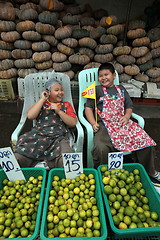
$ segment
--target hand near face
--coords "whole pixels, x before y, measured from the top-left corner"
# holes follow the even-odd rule
[[[49,95],[49,91],[45,90],[47,91],[43,91],[41,94],[41,98],[45,100],[47,100],[48,99],[50,94]]]

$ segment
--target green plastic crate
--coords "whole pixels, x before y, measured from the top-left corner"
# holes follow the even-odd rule
[[[84,174],[89,175],[89,174],[93,174],[95,178],[96,182],[96,185],[95,196],[97,200],[97,205],[100,212],[101,231],[101,236],[99,237],[73,237],[70,239],[74,240],[79,240],[84,239],[88,240],[89,239],[106,240],[107,238],[107,233],[108,235],[107,229],[105,217],[103,202],[101,193],[99,181],[98,174],[97,170],[87,168],[89,169],[84,169]],[[46,218],[48,210],[48,200],[50,191],[52,188],[52,182],[53,176],[59,176],[61,179],[66,177],[63,169],[59,168],[55,168],[57,169],[51,169],[49,173],[45,199],[43,212],[41,228],[40,233],[40,239],[46,240],[51,239],[63,239],[61,238],[47,238],[47,222]],[[62,238],[65,240],[67,240],[70,238],[67,237]]]
[[[111,236],[112,234],[113,239],[136,239],[134,240],[140,239],[144,239],[142,238],[149,240],[149,239],[158,240],[160,239],[160,227],[152,227],[144,228],[146,227],[141,228],[125,229],[118,229],[114,224],[108,201],[107,195],[104,192],[104,185],[102,181],[102,175],[100,169],[102,165],[98,167],[98,173],[100,181],[101,188],[106,209],[110,225],[112,232]],[[140,171],[141,183],[142,181],[143,186],[146,191],[146,196],[148,197],[149,201],[150,210],[152,211],[156,211],[157,212],[159,216],[158,221],[160,221],[160,198],[153,185],[145,169],[142,164],[136,163],[132,163],[134,164],[125,164],[124,163],[123,168],[131,172],[132,171],[136,168]]]
[[[44,197],[44,193],[46,181],[46,173],[47,173],[45,169],[41,168],[22,168],[22,171],[27,181],[32,175],[34,177],[43,176],[42,185],[41,189],[39,202],[37,214],[36,221],[35,229],[33,235],[29,237],[17,238],[11,238],[14,240],[20,239],[27,240],[33,240],[37,238],[39,234],[40,228],[41,219],[43,204]],[[1,168],[0,170],[0,189],[4,188],[3,187],[2,181],[5,179],[7,179],[7,177],[5,173]],[[5,237],[4,239],[6,239]]]

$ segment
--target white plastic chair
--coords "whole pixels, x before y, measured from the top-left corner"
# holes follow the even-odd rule
[[[30,107],[37,101],[39,100],[42,91],[46,90],[45,89],[44,87],[45,83],[49,78],[54,76],[58,81],[62,82],[62,84],[65,94],[63,100],[71,103],[74,108],[72,97],[70,83],[70,78],[66,74],[52,71],[54,72],[45,72],[35,73],[27,75],[24,79],[20,78],[18,80],[18,85],[20,96],[21,94],[20,98],[24,98],[24,102],[20,121],[18,125],[14,131],[11,136],[11,142],[13,150],[15,149],[18,138],[25,124],[27,117],[27,112]],[[84,134],[83,129],[79,121],[77,120],[75,138],[71,137],[70,145],[72,146],[74,151],[77,152],[83,152],[83,148]],[[35,125],[36,121],[37,120],[33,120],[33,126]]]
[[[93,144],[93,139],[94,135],[92,126],[91,125],[86,119],[84,115],[84,106],[87,100],[88,99],[81,96],[82,92],[95,81],[97,86],[98,84],[99,86],[98,75],[98,68],[91,68],[89,69],[83,70],[79,73],[78,77],[79,85],[79,97],[78,116],[80,121],[83,125],[85,127],[87,138],[87,167],[92,168],[93,166],[93,160],[91,150],[92,152]],[[141,127],[144,128],[144,119],[140,116],[134,113],[132,113],[132,118],[134,118]],[[119,85],[119,77],[117,71],[116,73],[116,77],[114,81],[115,86],[116,85]],[[131,154],[131,152],[125,152],[122,154],[126,155]]]

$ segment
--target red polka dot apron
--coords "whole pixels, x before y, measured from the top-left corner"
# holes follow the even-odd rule
[[[145,148],[151,146],[155,146],[156,144],[152,138],[136,123],[129,119],[128,124],[124,125],[120,122],[120,118],[125,115],[124,114],[124,98],[122,93],[119,87],[115,86],[118,92],[118,96],[116,99],[110,96],[107,92],[105,87],[101,87],[103,88],[104,95],[103,102],[103,109],[101,113],[99,110],[97,111],[103,122],[107,130],[112,142],[113,146],[118,150],[128,152],[137,150]]]

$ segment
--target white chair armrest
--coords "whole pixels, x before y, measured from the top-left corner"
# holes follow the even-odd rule
[[[133,113],[132,112],[132,117],[137,120],[138,124],[143,128],[144,128],[145,122],[143,118],[143,117],[140,116],[140,115]]]
[[[82,127],[79,121],[78,120],[76,125],[77,133],[77,137],[76,142],[74,148],[75,152],[83,152],[83,148],[84,136],[84,132]]]

